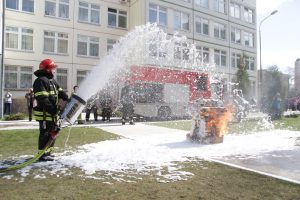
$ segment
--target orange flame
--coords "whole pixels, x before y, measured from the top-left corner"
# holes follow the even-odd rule
[[[222,137],[227,133],[228,129],[228,124],[232,119],[232,115],[233,107],[229,106],[224,107],[226,108],[214,107],[210,107],[202,108],[200,112],[200,115],[206,118],[206,129],[209,133],[213,134],[213,133],[219,137]]]

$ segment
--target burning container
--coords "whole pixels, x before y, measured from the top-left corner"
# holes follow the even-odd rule
[[[193,117],[192,123],[192,127],[191,132],[187,134],[187,138],[190,140],[198,142],[204,144],[211,144],[222,143],[225,132],[227,131],[228,123],[231,117],[231,113],[229,109],[222,107],[201,107],[199,112],[196,112]]]

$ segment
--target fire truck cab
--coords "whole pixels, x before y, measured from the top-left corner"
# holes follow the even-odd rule
[[[189,116],[188,109],[189,104],[199,99],[208,99],[212,97],[211,91],[211,87],[208,74],[189,70],[183,70],[152,66],[132,66],[130,70],[130,75],[129,79],[135,91],[136,97],[136,103],[134,107],[135,115],[146,117],[157,117],[162,119],[166,119],[172,117],[182,117]]]

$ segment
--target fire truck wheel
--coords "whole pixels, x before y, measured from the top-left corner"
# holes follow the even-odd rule
[[[166,119],[170,118],[171,114],[171,109],[168,107],[160,107],[158,111],[158,118],[163,120],[167,120]]]

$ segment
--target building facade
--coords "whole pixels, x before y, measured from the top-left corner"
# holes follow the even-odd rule
[[[296,58],[295,65],[295,74],[294,74],[295,76],[294,81],[294,85],[296,94],[300,94],[300,58],[298,58],[297,60]]]
[[[171,35],[176,32],[187,37],[189,41],[195,45],[210,64],[215,64],[218,71],[224,73],[224,80],[228,83],[235,79],[238,64],[242,56],[244,56],[251,84],[251,96],[257,96],[257,70],[256,61],[257,57],[256,44],[256,0],[124,0],[6,0],[4,55],[4,90],[9,89],[13,94],[14,98],[23,98],[26,91],[31,87],[35,78],[33,72],[38,69],[39,62],[46,58],[52,58],[59,66],[57,71],[56,78],[62,87],[70,93],[74,85],[79,85],[93,67],[104,57],[115,42],[121,37],[136,26],[148,23],[156,23],[166,32]]]

